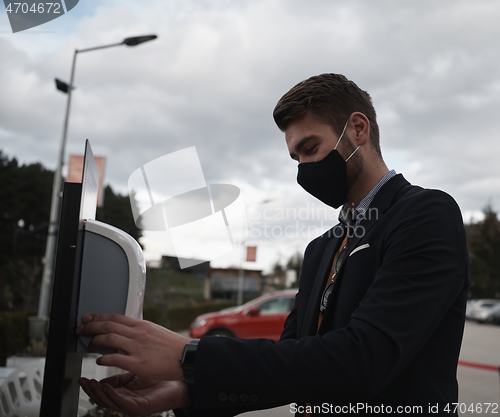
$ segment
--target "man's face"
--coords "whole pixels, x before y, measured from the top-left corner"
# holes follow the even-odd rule
[[[340,136],[334,132],[329,124],[322,121],[316,116],[309,111],[305,116],[290,123],[285,131],[285,138],[290,155],[295,160],[301,163],[314,162],[319,161],[326,157],[335,147]],[[363,169],[363,158],[357,151],[347,163],[347,184],[349,190],[356,183]],[[337,147],[337,151],[345,160],[353,153],[356,148],[349,138],[349,125]]]
[[[318,161],[324,158],[334,149],[339,137],[332,129],[330,125],[322,121],[309,111],[305,116],[290,123],[285,131],[285,138],[291,158],[301,163]],[[342,156],[346,159],[344,155],[346,147],[342,142],[349,142],[346,136],[346,131],[337,149]]]

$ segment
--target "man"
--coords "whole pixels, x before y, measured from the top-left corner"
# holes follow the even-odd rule
[[[121,316],[89,315],[77,332],[95,335],[91,347],[110,346],[127,353],[101,356],[97,363],[127,369],[131,374],[112,377],[100,382],[82,379],[82,387],[98,404],[135,415],[173,408],[183,409],[191,416],[228,416],[251,410],[292,403],[291,410],[300,415],[399,413],[426,415],[454,415],[452,403],[458,401],[456,370],[463,330],[468,279],[468,265],[464,229],[459,209],[453,199],[443,192],[412,186],[402,176],[388,170],[381,156],[376,115],[369,95],[342,75],[324,74],[299,83],[280,99],[274,111],[275,121],[284,134],[291,157],[299,162],[297,180],[304,189],[333,208],[342,207],[339,224],[310,243],[306,249],[298,294],[279,343],[264,339],[243,340],[207,336],[197,343],[153,324]]]

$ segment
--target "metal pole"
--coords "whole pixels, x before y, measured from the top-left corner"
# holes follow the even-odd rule
[[[245,246],[242,245],[242,253],[240,263],[240,267],[238,279],[237,305],[239,306],[242,305],[243,301],[243,297],[244,277],[244,268],[243,270],[244,262],[244,252]]]
[[[125,43],[123,42],[119,42],[121,43],[117,43],[101,46],[95,47],[78,50],[75,52],[84,52],[96,50],[103,49],[116,46],[122,45]]]
[[[64,159],[67,136],[72,91],[73,87],[76,58],[78,51],[75,49],[72,65],[66,110],[64,122],[57,169],[54,175],[49,225],[41,287],[38,310],[38,319],[48,321],[48,315],[54,264],[56,242],[57,238],[57,229],[62,188],[62,170],[64,163]]]
[[[71,99],[72,94],[77,53],[102,49],[122,45],[134,45],[156,39],[156,35],[151,35],[144,37],[138,37],[128,38],[121,42],[112,44],[79,50],[75,50],[72,65],[66,111],[61,142],[57,169],[54,177],[53,184],[49,225],[41,287],[38,310],[38,315],[36,320],[45,324],[48,320],[49,307],[56,248],[57,232],[57,228],[59,217],[59,209],[61,200],[62,186],[62,169],[64,162],[65,149],[66,145]],[[140,42],[132,43],[126,42],[138,39]]]

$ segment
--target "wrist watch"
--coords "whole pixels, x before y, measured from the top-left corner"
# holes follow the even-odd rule
[[[194,383],[194,367],[197,349],[198,344],[201,339],[194,339],[185,345],[183,353],[181,359],[180,357],[181,366],[183,370],[184,376],[184,380],[188,383]]]

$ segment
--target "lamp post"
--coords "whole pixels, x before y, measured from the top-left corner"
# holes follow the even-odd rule
[[[238,306],[242,305],[243,301],[244,285],[244,262],[246,261],[247,251],[247,247],[242,244],[242,250],[240,262],[240,267],[238,276],[237,287],[237,304]],[[264,205],[270,203],[274,201],[273,199],[265,199],[256,205]]]
[[[118,43],[78,50],[75,50],[73,59],[69,85],[61,81],[56,79],[56,88],[68,94],[59,155],[57,168],[54,176],[52,194],[48,236],[47,240],[44,265],[39,302],[37,320],[45,326],[48,319],[48,315],[51,285],[52,283],[56,244],[56,237],[62,187],[62,169],[64,162],[64,157],[67,138],[68,125],[72,91],[74,87],[73,85],[76,59],[78,53],[92,51],[122,45],[133,46],[156,39],[157,35],[149,35],[147,36],[129,37]]]

